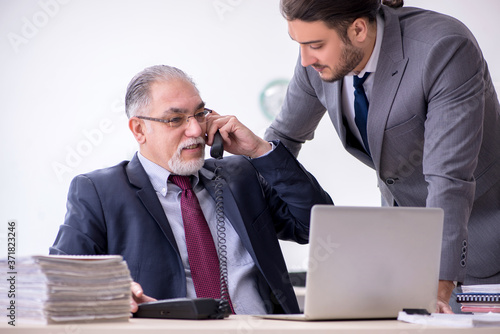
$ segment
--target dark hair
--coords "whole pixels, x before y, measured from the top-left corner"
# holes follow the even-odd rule
[[[404,3],[404,0],[382,0],[382,3],[387,6],[389,7],[396,8],[403,7]]]
[[[328,27],[336,30],[342,39],[347,40],[347,29],[352,22],[358,18],[365,17],[371,22],[376,21],[376,15],[381,5],[381,0],[281,0],[280,6],[280,10],[283,16],[289,21],[297,19],[306,22],[323,21]],[[403,6],[404,0],[382,0],[382,4],[395,8]]]

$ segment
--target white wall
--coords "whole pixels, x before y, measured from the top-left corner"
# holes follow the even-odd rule
[[[18,225],[17,255],[46,254],[64,218],[66,197],[69,183],[75,175],[130,159],[137,147],[128,129],[123,106],[125,88],[132,76],[145,67],[155,64],[167,64],[177,66],[193,76],[207,105],[224,114],[234,114],[257,133],[262,134],[270,122],[259,107],[259,97],[266,84],[277,79],[289,79],[292,75],[298,48],[287,35],[286,23],[279,13],[277,0],[71,0],[0,0],[0,103],[2,115],[0,149],[1,156],[0,173],[2,189],[0,193],[0,245],[5,244],[8,220],[15,219]],[[318,129],[315,140],[305,146],[299,158],[329,192],[337,205],[379,205],[379,198],[374,173],[344,152],[326,117]],[[407,5],[419,5],[450,14],[464,21],[478,37],[495,80],[500,81],[499,45],[495,25],[500,6],[496,0],[480,0],[473,2],[463,0],[429,1],[407,0]],[[293,247],[286,243],[287,259],[292,270],[303,268],[307,247]],[[0,249],[0,257],[6,256],[3,245]]]

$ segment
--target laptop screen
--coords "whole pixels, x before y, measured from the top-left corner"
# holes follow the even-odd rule
[[[443,226],[443,210],[436,208],[383,207],[342,207],[330,205],[318,205],[312,208],[311,219],[310,244],[304,312],[306,317],[312,319],[345,319],[396,318],[399,311],[405,308],[424,308],[433,313],[436,305]]]

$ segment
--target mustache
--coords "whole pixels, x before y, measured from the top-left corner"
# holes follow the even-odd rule
[[[205,145],[205,141],[202,137],[198,137],[196,138],[189,138],[183,142],[178,146],[177,152],[180,156],[180,154],[184,148],[194,145],[198,145],[198,144],[203,146]]]
[[[317,68],[327,68],[328,66],[317,63],[313,64],[310,66]]]

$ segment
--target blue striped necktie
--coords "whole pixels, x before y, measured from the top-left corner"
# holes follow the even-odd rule
[[[355,122],[358,128],[361,135],[366,152],[370,155],[370,151],[368,143],[367,134],[367,120],[369,103],[367,99],[363,84],[367,78],[370,72],[366,72],[362,79],[357,76],[353,76],[353,85],[355,89],[354,94],[355,98],[354,100],[355,118]]]

